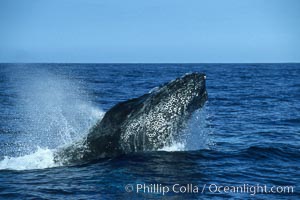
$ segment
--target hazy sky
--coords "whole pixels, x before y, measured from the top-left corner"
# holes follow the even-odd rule
[[[120,62],[225,62],[300,62],[300,0],[117,0],[0,0],[0,62],[109,62],[113,63]]]

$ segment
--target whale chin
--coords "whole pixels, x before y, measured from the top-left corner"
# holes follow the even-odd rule
[[[152,91],[137,98],[131,99],[117,104],[107,111],[103,118],[97,122],[95,126],[91,128],[89,133],[86,138],[70,146],[61,149],[55,153],[55,161],[68,164],[85,162],[105,157],[111,157],[132,152],[153,151],[157,150],[169,145],[180,136],[182,130],[186,125],[188,120],[194,111],[201,108],[207,100],[207,94],[205,82],[206,77],[205,74],[195,73],[191,73],[183,76],[161,86]]]

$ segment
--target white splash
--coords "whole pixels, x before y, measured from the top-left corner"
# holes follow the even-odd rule
[[[197,110],[193,113],[192,117],[189,122],[184,134],[185,136],[185,142],[184,142],[186,145],[185,150],[191,151],[189,150],[209,149],[213,144],[211,140],[211,136],[213,135],[213,130],[210,124],[209,106],[205,105],[207,106],[202,107],[202,109]]]
[[[185,150],[185,146],[187,146],[183,143],[177,142],[179,143],[175,142],[169,146],[166,146],[158,150],[161,151],[166,151],[170,152],[179,151],[183,151]]]
[[[181,132],[181,136],[177,140],[173,140],[171,144],[160,149],[158,150],[161,151],[166,151],[170,152],[179,151],[191,151],[203,149],[209,149],[213,144],[211,140],[211,135],[213,134],[213,130],[210,126],[208,106],[206,106],[201,109],[197,110],[196,110],[192,117],[189,121],[186,128]]]
[[[0,169],[24,170],[31,169],[40,169],[58,166],[53,159],[53,154],[58,147],[66,146],[85,137],[88,133],[90,128],[99,120],[103,117],[104,112],[92,104],[86,92],[82,89],[79,83],[73,81],[68,77],[55,74],[47,70],[33,67],[29,67],[18,70],[11,74],[11,80],[15,85],[15,89],[18,93],[17,102],[17,126],[19,132],[14,138],[14,142],[22,145],[16,145],[12,148],[16,151],[7,155],[0,162]]]
[[[37,169],[41,169],[55,167],[59,166],[59,164],[55,163],[53,159],[53,150],[47,149],[42,149],[39,146],[35,152],[31,154],[18,157],[11,157],[5,156],[3,160],[1,161],[0,162],[0,170],[8,169],[11,170],[22,170]]]

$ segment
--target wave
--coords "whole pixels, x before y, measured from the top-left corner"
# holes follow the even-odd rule
[[[249,147],[241,152],[240,155],[257,160],[270,159],[289,160],[295,160],[295,161],[300,159],[300,152],[298,148],[292,145],[280,144],[272,144],[275,146],[253,146]]]

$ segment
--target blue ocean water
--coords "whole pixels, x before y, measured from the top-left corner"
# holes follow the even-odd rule
[[[300,64],[0,64],[0,199],[158,199],[162,198],[173,199],[221,199],[225,198],[244,199],[255,197],[261,199],[300,199]],[[175,144],[160,151],[125,155],[113,158],[107,158],[76,166],[57,166],[53,161],[53,151],[59,146],[71,144],[86,135],[90,127],[100,119],[107,110],[117,103],[147,93],[153,88],[183,75],[189,72],[206,72],[208,100],[204,108],[196,112],[186,131],[190,133],[185,144]],[[232,188],[242,186],[245,190],[237,192],[223,190],[226,186]],[[256,191],[254,186],[266,186],[266,192]],[[163,194],[162,189],[169,191]],[[291,186],[288,192],[286,186]]]

